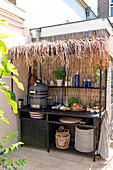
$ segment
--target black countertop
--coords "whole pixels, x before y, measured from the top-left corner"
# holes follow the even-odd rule
[[[24,106],[19,110],[22,112],[37,112],[55,115],[59,115],[70,116],[80,117],[89,118],[99,118],[99,113],[94,113],[96,112],[92,113],[88,111],[63,111],[59,110],[51,109],[51,106],[49,106],[45,109],[34,109],[30,108],[30,105],[26,105]],[[106,111],[107,110],[105,110],[101,112],[101,118],[103,116]]]

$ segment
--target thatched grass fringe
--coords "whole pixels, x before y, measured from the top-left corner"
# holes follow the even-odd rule
[[[49,64],[53,64],[56,60],[58,58],[59,58],[61,62],[61,66],[66,66],[66,69],[69,68],[69,61],[72,56],[72,58],[76,58],[79,60],[83,59],[85,56],[85,58],[90,56],[92,65],[99,64],[99,66],[101,62],[101,66],[103,69],[109,65],[110,60],[109,49],[109,45],[107,40],[105,39],[99,38],[101,39],[88,39],[72,40],[72,39],[61,41],[52,42],[44,41],[44,40],[40,42],[31,43],[28,45],[24,45],[16,47],[9,49],[8,57],[13,60],[14,63],[21,59],[26,63],[27,67],[32,67],[33,70],[34,65],[34,61],[40,61],[42,65],[46,62],[48,58],[51,58],[51,63]]]

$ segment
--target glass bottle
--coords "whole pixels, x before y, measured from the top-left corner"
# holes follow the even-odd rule
[[[75,77],[75,87],[79,87],[80,79],[78,71],[77,70]]]
[[[70,85],[72,88],[73,84],[73,78],[74,77],[70,76]]]
[[[64,104],[67,108],[68,106],[68,97],[66,96],[65,95]]]
[[[55,103],[52,105],[57,106],[59,105],[58,100],[58,96],[56,94]]]
[[[87,87],[87,83],[85,78],[83,82],[83,87]]]
[[[45,76],[45,83],[47,86],[47,78]]]
[[[45,83],[44,78],[44,76],[42,76],[42,83]]]
[[[68,85],[68,82],[67,77],[66,75],[65,82],[65,87],[69,86]]]
[[[68,84],[69,88],[71,84],[71,78],[70,77],[72,76],[69,76],[68,79]]]

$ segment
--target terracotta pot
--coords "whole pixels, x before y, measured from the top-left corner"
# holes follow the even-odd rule
[[[32,76],[30,79],[30,84],[33,85],[31,84],[35,83],[36,79]]]

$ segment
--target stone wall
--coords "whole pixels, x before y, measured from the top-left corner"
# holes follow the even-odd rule
[[[93,38],[94,32],[93,30],[89,31],[83,32],[72,33],[59,35],[44,37],[40,38],[40,40],[45,40],[50,41],[53,42],[51,41],[62,40],[75,39],[79,40],[80,39],[89,38]],[[108,32],[106,31],[108,30],[102,29],[98,30],[95,30],[95,38],[104,38],[109,39],[109,35],[110,36]],[[34,41],[36,41],[35,38]]]
[[[109,15],[109,0],[99,0],[99,17],[108,17]]]

